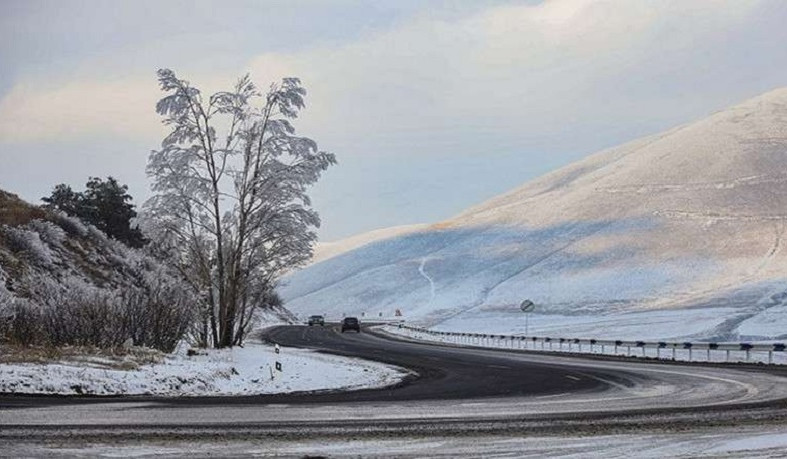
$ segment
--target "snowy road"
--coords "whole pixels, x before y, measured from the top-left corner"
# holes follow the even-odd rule
[[[176,455],[196,450],[208,454],[218,440],[234,447],[234,454],[307,454],[331,447],[336,455],[375,451],[381,454],[430,455],[466,453],[503,453],[538,444],[538,448],[565,447],[583,437],[592,436],[587,442],[601,445],[601,436],[611,437],[606,444],[648,444],[678,430],[692,455],[720,446],[700,438],[736,439],[738,447],[752,437],[770,435],[768,447],[787,447],[787,438],[772,437],[787,427],[787,380],[784,369],[748,369],[604,360],[503,351],[462,349],[398,341],[369,333],[341,334],[332,328],[282,327],[270,331],[267,336],[285,345],[309,347],[391,363],[414,370],[421,375],[400,387],[347,393],[183,399],[142,398],[103,400],[75,398],[0,398],[0,440],[23,452],[51,446],[52,451],[101,454],[107,443],[152,445],[153,454],[162,454],[161,447]],[[423,448],[401,450],[404,438]],[[353,438],[360,449],[350,448],[347,438]],[[741,438],[743,427],[749,434]]]

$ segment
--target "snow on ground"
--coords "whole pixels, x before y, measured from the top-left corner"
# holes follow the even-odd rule
[[[719,439],[719,444],[705,452],[712,454],[719,454],[735,452],[739,453],[769,450],[774,454],[778,452],[781,457],[787,455],[787,433],[781,432],[776,433],[763,433],[758,435],[744,436],[738,436],[731,439]]]
[[[381,239],[385,239],[426,229],[429,226],[425,224],[416,224],[412,225],[404,225],[378,229],[346,238],[338,241],[318,242],[315,247],[313,256],[309,263],[313,264],[325,260]]]
[[[281,348],[281,354],[276,354],[272,346],[249,342],[245,347],[225,350],[208,350],[205,355],[187,356],[185,347],[165,358],[161,363],[144,365],[135,370],[122,370],[96,365],[86,366],[84,362],[28,363],[0,364],[0,393],[41,394],[57,394],[195,396],[248,395],[327,390],[355,390],[396,384],[407,374],[406,370],[373,362],[330,355],[293,348]],[[274,368],[276,360],[283,364],[281,373]]]
[[[708,330],[712,330],[740,313],[735,307],[720,308],[673,309],[622,313],[602,313],[591,315],[570,315],[530,313],[527,326],[529,336],[564,338],[585,338],[619,340],[642,340],[646,341],[671,340],[677,341],[701,338],[707,335]],[[526,315],[514,306],[504,310],[481,310],[468,317],[461,316],[450,319],[435,326],[433,330],[469,333],[485,333],[513,335],[525,335],[526,327]]]
[[[747,427],[745,428],[703,431],[583,436],[536,436],[530,435],[500,436],[474,435],[466,438],[441,436],[364,439],[301,438],[297,441],[273,438],[215,442],[205,441],[163,441],[131,445],[98,444],[87,446],[60,444],[9,444],[6,450],[11,456],[29,456],[67,457],[78,456],[126,457],[234,456],[271,457],[291,456],[372,457],[457,457],[463,456],[510,457],[541,457],[584,458],[593,457],[616,458],[706,457],[745,458],[763,458],[784,457],[787,446],[787,434],[775,427]]]

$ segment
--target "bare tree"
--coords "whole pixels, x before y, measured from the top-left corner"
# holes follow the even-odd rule
[[[168,94],[155,107],[173,131],[162,141],[162,149],[151,152],[147,170],[153,181],[154,196],[145,203],[143,220],[159,245],[169,252],[177,266],[205,302],[201,334],[203,344],[225,347],[241,344],[255,308],[275,297],[272,291],[278,278],[284,271],[300,265],[310,258],[320,220],[310,205],[307,189],[319,179],[321,173],[336,162],[334,154],[319,151],[313,139],[296,136],[291,122],[304,106],[305,90],[297,78],[285,78],[262,95],[247,76],[239,80],[232,91],[215,93],[205,100],[199,90],[167,69],[158,71],[159,87]]]

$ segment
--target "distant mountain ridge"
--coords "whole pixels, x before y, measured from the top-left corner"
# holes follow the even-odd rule
[[[787,260],[782,251],[787,220],[787,89],[777,89],[689,124],[594,154],[469,209],[455,217],[428,228],[373,242],[313,265],[292,275],[282,291],[289,307],[297,313],[317,312],[387,314],[391,308],[403,309],[412,320],[441,328],[461,329],[470,325],[517,332],[515,304],[527,297],[538,303],[542,322],[534,330],[599,334],[598,318],[605,318],[612,324],[638,317],[643,324],[653,314],[672,310],[674,318],[683,314],[682,327],[667,324],[658,337],[732,338],[740,336],[767,339],[787,335],[787,307],[782,302],[787,290]]]

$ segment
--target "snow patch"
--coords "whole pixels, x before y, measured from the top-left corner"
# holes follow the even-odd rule
[[[0,393],[33,394],[97,395],[211,396],[249,395],[328,390],[354,390],[389,386],[398,383],[408,374],[406,370],[374,362],[330,355],[294,348],[281,348],[281,354],[276,354],[272,346],[251,343],[242,348],[206,351],[203,355],[188,356],[185,349],[181,349],[158,364],[144,365],[135,370],[123,370],[69,363],[33,364],[0,364]],[[276,361],[281,363],[282,371],[276,371]]]

